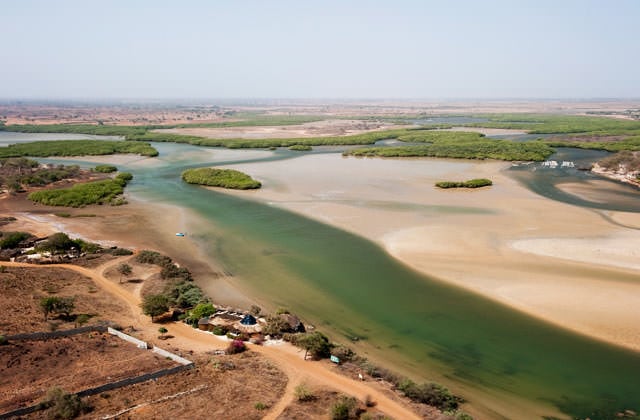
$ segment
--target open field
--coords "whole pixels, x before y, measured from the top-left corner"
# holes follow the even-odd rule
[[[148,373],[175,366],[175,362],[166,359],[149,351],[139,349],[134,345],[109,334],[91,333],[68,337],[51,339],[44,341],[11,341],[0,349],[0,363],[3,367],[3,374],[0,380],[0,411],[4,412],[24,406],[28,406],[36,403],[44,398],[48,389],[58,386],[68,392],[76,392],[111,382]]]

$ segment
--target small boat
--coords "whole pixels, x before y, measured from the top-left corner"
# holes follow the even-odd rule
[[[179,232],[175,234],[175,236],[180,237],[184,237],[185,235],[185,233]]]

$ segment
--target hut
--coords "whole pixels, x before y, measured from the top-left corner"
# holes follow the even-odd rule
[[[290,326],[290,330],[295,333],[302,333],[307,331],[304,325],[297,316],[288,313],[284,313],[279,315],[281,319],[282,319]]]
[[[202,317],[198,322],[198,328],[201,330],[207,331],[208,330],[209,322],[210,321],[209,317]]]
[[[256,318],[252,315],[251,314],[247,314],[242,318],[243,319],[239,322],[243,325],[249,326],[250,325],[255,325],[257,322]]]

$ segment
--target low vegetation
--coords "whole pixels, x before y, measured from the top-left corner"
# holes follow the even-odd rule
[[[43,408],[47,408],[47,418],[52,419],[72,419],[91,410],[76,394],[69,393],[58,387],[55,387],[50,389],[47,393],[45,400],[40,403]]]
[[[0,232],[0,249],[10,249],[17,248],[21,242],[32,237],[32,235],[28,233],[24,232]]]
[[[197,318],[195,322],[197,325],[197,320],[206,315],[198,316],[198,314],[211,313],[215,312],[215,309],[203,292],[193,281],[192,273],[186,267],[180,267],[172,261],[172,259],[155,251],[143,250],[138,253],[135,258],[136,262],[146,264],[152,264],[161,267],[160,277],[167,282],[161,293],[146,296],[142,305],[144,313],[154,318],[165,313],[172,307],[182,310],[192,308],[192,318]],[[185,317],[189,318],[189,314]]]
[[[478,115],[478,117],[484,117],[489,120],[485,122],[463,124],[467,126],[510,129],[524,130],[532,134],[552,134],[587,133],[597,135],[640,134],[640,121],[634,121],[592,116],[576,116],[545,114],[490,114],[486,115]]]
[[[59,140],[57,141],[37,141],[26,143],[13,144],[6,147],[0,148],[0,158],[29,156],[34,157],[71,156],[87,156],[100,155],[123,154],[136,154],[153,157],[158,155],[158,151],[149,144],[144,142],[113,141],[99,140]]]
[[[182,173],[182,178],[186,183],[201,185],[243,190],[250,189],[256,189],[261,187],[261,183],[255,180],[248,175],[236,170],[226,169],[206,168],[188,169]]]
[[[289,150],[296,151],[309,151],[313,150],[312,146],[308,145],[293,145],[289,147]]]
[[[488,186],[492,186],[492,181],[488,179],[480,178],[482,179],[473,179],[461,182],[449,181],[442,181],[435,184],[436,187],[444,189],[455,188],[476,188]]]
[[[93,169],[95,172],[106,173],[110,173],[117,172],[117,167],[112,165],[108,165],[104,164],[106,165],[98,165]]]
[[[25,187],[31,187],[44,186],[65,179],[73,179],[81,174],[80,166],[74,165],[41,165],[36,161],[26,158],[20,157],[18,158],[4,158],[0,159],[0,187],[6,188],[9,192],[18,192],[23,191]]]
[[[120,196],[124,193],[124,188],[132,177],[130,173],[119,173],[116,178],[73,185],[71,188],[59,189],[43,190],[30,193],[27,197],[32,201],[51,206],[78,207],[82,207],[93,204],[104,204],[119,205],[127,203]]]

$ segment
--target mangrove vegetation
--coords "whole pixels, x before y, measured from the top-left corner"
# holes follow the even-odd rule
[[[116,178],[73,185],[71,188],[44,190],[29,193],[28,198],[33,201],[42,204],[52,206],[77,207],[82,207],[93,204],[106,204],[117,205],[126,204],[126,201],[120,196],[124,193],[124,188],[132,177],[130,173],[119,173]]]
[[[205,168],[188,169],[182,173],[182,178],[186,183],[201,185],[243,190],[250,189],[256,189],[261,187],[261,183],[255,180],[248,175],[236,170],[227,169]]]
[[[436,183],[435,186],[439,188],[445,189],[454,188],[478,188],[492,185],[492,181],[488,179],[484,178],[474,179],[460,182],[452,181],[441,181]]]
[[[142,142],[115,141],[101,140],[58,140],[54,141],[37,141],[25,143],[12,144],[7,147],[0,148],[0,158],[17,157],[22,157],[26,156],[35,157],[72,156],[86,156],[120,154],[137,154],[152,157],[158,155],[158,151],[148,143]]]

